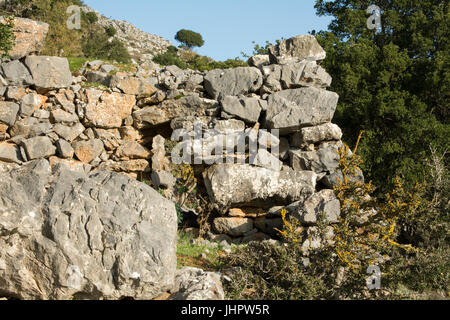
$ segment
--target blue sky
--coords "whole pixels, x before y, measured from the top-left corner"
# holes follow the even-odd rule
[[[241,51],[251,54],[253,47],[252,40],[262,45],[267,40],[273,42],[277,39],[290,37],[307,33],[312,30],[326,30],[332,18],[315,16],[314,0],[215,0],[132,0],[122,1],[100,0],[84,0],[85,3],[106,16],[115,19],[128,21],[144,31],[163,37],[178,46],[178,43],[173,39],[176,32],[181,29],[189,29],[201,33],[205,41],[205,46],[195,49],[199,54],[206,55],[218,60],[223,60],[240,56]]]

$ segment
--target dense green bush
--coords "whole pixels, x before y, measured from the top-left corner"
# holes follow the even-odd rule
[[[201,34],[198,33],[191,30],[190,30],[183,29],[179,30],[175,36],[175,39],[180,42],[181,42],[184,47],[191,49],[194,47],[200,47],[204,45],[204,41],[201,35]]]
[[[157,55],[153,58],[153,61],[159,64],[164,66],[175,65],[182,69],[186,69],[187,68],[187,64],[183,60],[182,61],[178,55],[178,50],[175,46],[170,46],[165,53]]]
[[[96,13],[94,12],[88,12],[83,14],[86,20],[89,24],[96,24],[94,23],[98,22],[98,17]]]
[[[392,188],[393,182],[391,178],[398,175],[410,182],[425,180],[426,168],[423,159],[427,157],[429,143],[434,143],[441,151],[449,148],[450,58],[450,44],[448,37],[450,30],[448,1],[421,0],[405,1],[392,1],[382,0],[375,3],[383,10],[381,19],[382,30],[368,30],[367,25],[368,15],[366,11],[369,5],[367,1],[336,0],[332,1],[316,0],[317,14],[332,16],[333,20],[327,32],[319,32],[316,36],[328,55],[322,65],[334,79],[330,90],[337,92],[340,97],[334,121],[343,129],[346,141],[354,141],[360,129],[366,132],[362,150],[363,168],[368,178],[380,186],[380,192]]]
[[[117,30],[112,26],[107,26],[109,27],[105,27],[105,31],[108,36],[111,37],[115,36],[117,34]]]
[[[97,26],[93,26],[82,40],[82,45],[83,53],[86,57],[90,58],[94,58],[115,61],[122,63],[129,63],[131,59],[127,49],[121,41],[115,38],[109,41],[109,36],[104,29]]]

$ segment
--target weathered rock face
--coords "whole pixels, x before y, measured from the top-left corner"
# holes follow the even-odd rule
[[[40,22],[24,18],[15,18],[13,31],[16,38],[15,40],[15,44],[9,54],[12,60],[20,59],[32,53],[38,53],[41,49],[46,36],[48,32],[49,27],[48,23]],[[0,16],[0,23],[4,23],[4,18]]]
[[[88,103],[85,108],[85,119],[88,124],[98,127],[107,129],[112,128],[120,128],[124,119],[131,115],[132,109],[136,102],[136,99],[134,95],[123,94],[115,92],[111,93],[93,89],[87,89],[84,94]]]
[[[174,290],[175,292],[170,298],[170,300],[224,300],[225,296],[221,281],[221,277],[219,274],[212,272],[205,272],[200,269],[189,267],[185,267],[177,271]]]
[[[208,72],[204,79],[205,83],[205,88],[212,99],[219,99],[226,96],[230,96],[256,92],[262,85],[262,75],[259,69],[252,67],[237,67],[239,68],[225,70],[217,69]]]
[[[270,62],[274,64],[285,64],[291,62],[299,62],[303,60],[318,61],[326,59],[326,53],[320,45],[315,37],[311,35],[301,35],[282,41],[278,44],[269,48]]]
[[[59,88],[64,88],[69,87],[72,83],[72,75],[70,71],[68,61],[66,58],[42,56],[29,56],[25,59],[25,63],[29,69],[33,78],[35,86],[39,89],[49,90]]]
[[[323,214],[325,219],[328,223],[337,223],[341,213],[340,202],[336,197],[333,190],[325,189],[310,196],[306,200],[295,202],[286,207],[286,210],[292,214],[304,225],[316,225],[321,214]]]
[[[254,123],[258,122],[260,115],[262,110],[266,108],[267,104],[265,100],[260,99],[256,97],[248,97],[242,96],[238,97],[234,96],[226,96],[221,102],[222,107],[223,111],[227,113],[249,123]]]
[[[312,87],[306,88],[292,89],[274,93],[268,98],[268,102],[266,118],[266,126],[272,129],[279,129],[283,133],[295,132],[303,127],[319,125],[331,121],[334,115],[339,97],[336,93]]]
[[[281,78],[280,80],[283,88],[288,89],[295,88],[312,86],[320,88],[325,88],[330,86],[332,81],[331,77],[322,67],[318,65],[313,61],[302,61],[302,62],[283,65],[281,71]]]
[[[339,165],[339,161],[338,146],[327,146],[314,151],[310,151],[292,150],[290,152],[291,162],[291,166],[296,170],[311,170],[317,173],[326,172],[333,172],[338,169]]]
[[[226,234],[237,237],[246,235],[249,232],[253,230],[253,222],[251,219],[238,217],[219,217],[214,220],[214,227],[217,232],[221,234]]]
[[[201,98],[197,96],[192,95],[190,96],[182,97],[181,99],[167,100],[156,106],[145,107],[132,113],[135,125],[138,129],[164,124],[178,118],[185,119],[191,116],[201,117],[210,114],[214,114],[218,108],[218,101]]]
[[[274,203],[289,203],[301,199],[314,193],[317,175],[311,171],[294,171],[288,168],[279,171],[242,164],[224,164],[212,166],[204,173],[205,183],[209,194],[212,201],[219,205],[222,209],[240,205],[247,205],[270,206]]]
[[[18,60],[13,60],[13,61],[2,63],[1,67],[4,78],[9,85],[16,86],[23,86],[32,85],[34,82],[32,77],[30,73],[26,67]]]
[[[291,145],[295,147],[306,147],[312,144],[317,144],[324,141],[339,141],[342,137],[342,130],[336,125],[331,123],[327,123],[322,125],[311,127],[302,128],[300,132],[295,133],[292,137],[292,141]]]
[[[177,222],[174,204],[160,196],[157,192],[148,186],[122,175],[106,171],[89,175],[68,170],[63,166],[56,167],[52,174],[49,163],[45,160],[40,160],[1,175],[0,197],[1,201],[0,218],[0,291],[14,297],[25,299],[67,299],[73,296],[82,299],[116,299],[124,297],[139,299],[152,299],[173,287],[176,268],[176,238]]]
[[[123,93],[133,95],[150,95],[154,94],[157,90],[155,87],[148,83],[143,80],[136,78],[121,78],[117,76],[113,76],[110,81],[110,85],[113,89],[115,87],[121,90]]]
[[[10,102],[0,101],[0,122],[8,125],[11,126],[15,124],[17,114],[19,110],[19,105],[13,102]]]

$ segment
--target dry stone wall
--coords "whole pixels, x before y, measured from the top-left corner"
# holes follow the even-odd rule
[[[149,177],[156,188],[172,188],[176,182],[170,171],[171,155],[165,149],[165,142],[176,129],[183,129],[192,133],[196,122],[201,123],[202,132],[212,129],[233,146],[225,152],[211,154],[211,150],[217,150],[217,138],[202,136],[200,149],[194,149],[194,156],[203,156],[201,182],[220,215],[212,222],[213,228],[210,237],[237,243],[270,238],[281,225],[280,211],[284,208],[299,218],[312,229],[319,213],[324,210],[331,223],[337,219],[340,210],[333,193],[321,191],[334,187],[340,176],[337,150],[341,145],[342,132],[332,121],[338,100],[338,94],[326,90],[332,79],[320,65],[326,54],[313,36],[299,36],[284,41],[270,49],[270,55],[251,57],[248,67],[205,72],[182,70],[175,66],[162,67],[150,61],[140,64],[135,72],[122,72],[112,65],[99,61],[87,62],[77,77],[71,74],[66,58],[31,55],[40,47],[41,37],[37,37],[32,49],[23,50],[11,60],[2,61],[0,71],[0,161],[6,165],[21,165],[32,160],[47,159],[52,167],[62,164],[69,166],[72,170],[89,174],[109,170],[126,174],[133,178]],[[249,147],[252,143],[267,144],[267,150],[257,150],[255,161],[249,161]],[[245,153],[236,152],[239,136],[247,139]],[[240,160],[246,162],[217,164],[218,158]],[[275,160],[270,150],[276,144],[280,152]],[[46,27],[36,22],[35,28],[45,34]],[[270,134],[273,129],[280,131],[278,137]],[[275,171],[274,162],[281,169]]]

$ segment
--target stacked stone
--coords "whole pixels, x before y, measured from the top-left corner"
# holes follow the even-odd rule
[[[206,161],[200,168],[203,173],[203,181],[211,201],[221,214],[213,223],[217,237],[236,242],[264,239],[276,235],[273,227],[281,227],[280,212],[283,208],[298,216],[305,225],[314,226],[319,211],[324,210],[330,221],[335,221],[339,215],[339,206],[331,190],[341,176],[337,150],[341,145],[342,130],[331,122],[337,105],[338,95],[325,89],[331,84],[331,78],[319,64],[326,54],[313,36],[300,36],[286,40],[271,48],[269,55],[252,57],[248,63],[252,66],[205,72],[182,70],[175,66],[161,67],[150,61],[140,64],[134,72],[122,72],[112,65],[99,61],[88,61],[76,77],[72,76],[66,58],[38,56],[32,55],[39,51],[48,29],[46,24],[17,18],[15,33],[18,40],[9,60],[1,62],[0,83],[0,161],[20,165],[25,162],[40,159],[48,159],[52,167],[62,162],[75,170],[86,173],[105,169],[125,173],[134,178],[147,174],[151,176],[155,187],[170,188],[176,183],[170,172],[170,156],[165,150],[165,141],[177,128],[193,133],[195,123],[201,123],[202,131],[213,129],[236,148],[238,137],[244,136],[270,148],[275,144],[279,147],[279,157],[275,158],[268,150],[257,150],[256,161],[249,162],[248,145],[245,154],[227,151],[211,155],[217,146],[217,140],[207,136],[202,137],[199,155]],[[237,160],[232,164],[211,164],[231,158]],[[280,138],[269,134],[272,129],[280,130]],[[273,169],[275,163],[281,170]]]
[[[212,166],[204,172],[204,181],[211,200],[224,215],[215,219],[213,224],[215,231],[220,235],[210,235],[214,238],[221,240],[225,239],[237,243],[266,239],[277,234],[276,228],[281,229],[282,225],[281,213],[284,209],[290,214],[296,216],[305,227],[305,248],[317,246],[322,241],[316,237],[318,231],[315,226],[320,213],[324,212],[330,224],[337,222],[340,214],[340,205],[332,189],[342,177],[339,167],[339,158],[338,149],[343,146],[341,141],[342,135],[340,128],[331,122],[335,112],[338,100],[338,94],[325,90],[330,86],[332,79],[319,64],[327,55],[313,36],[299,36],[284,41],[270,48],[269,55],[260,55],[252,57],[248,62],[252,67],[210,71],[205,77],[204,87],[210,97],[220,102],[222,119],[236,119],[255,129],[279,130],[279,158],[282,162],[282,171],[274,170],[269,166],[244,164],[221,164]],[[362,172],[357,178],[363,180]]]

